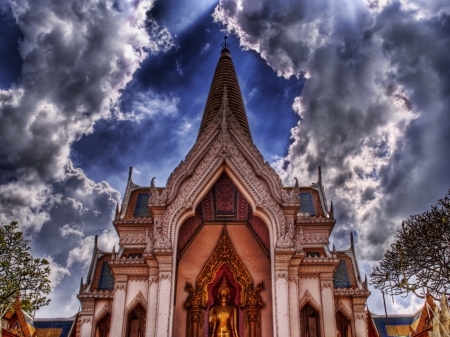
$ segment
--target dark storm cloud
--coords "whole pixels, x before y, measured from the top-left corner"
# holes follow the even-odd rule
[[[33,237],[33,251],[40,255],[47,255],[51,261],[53,286],[57,285],[67,274],[79,279],[80,269],[90,258],[95,233],[101,236],[99,240],[108,250],[117,239],[111,228],[112,209],[119,200],[120,194],[104,181],[95,182],[86,177],[83,171],[74,167],[69,157],[71,144],[93,131],[94,124],[102,119],[135,120],[153,115],[162,104],[168,113],[177,106],[163,97],[149,95],[145,102],[136,101],[137,106],[129,113],[120,111],[117,106],[121,93],[147,55],[170,49],[173,43],[170,33],[147,15],[152,5],[152,1],[142,1],[132,4],[125,1],[76,1],[64,2],[49,0],[16,0],[3,5],[9,8],[23,36],[19,44],[22,66],[20,78],[10,90],[0,90],[0,170],[0,220],[3,224],[17,219],[22,228]],[[60,314],[73,315],[73,305],[64,309]],[[57,298],[53,305],[58,306],[59,301],[66,298]]]
[[[450,19],[447,4],[441,1],[415,1],[409,2],[385,1],[371,7],[364,1],[289,1],[273,4],[269,0],[263,2],[222,0],[212,16],[239,37],[242,47],[257,51],[278,74],[286,77],[303,74],[308,78],[301,95],[294,100],[293,108],[300,117],[298,124],[292,131],[292,142],[287,156],[274,164],[287,183],[296,175],[305,185],[316,180],[316,167],[321,164],[328,200],[334,200],[337,223],[333,239],[344,246],[347,231],[357,231],[359,235],[358,253],[360,258],[377,261],[392,241],[401,221],[411,214],[422,212],[444,195],[450,185],[450,151],[450,114]],[[406,306],[417,308],[417,303],[409,299],[406,303],[388,304],[398,312]]]

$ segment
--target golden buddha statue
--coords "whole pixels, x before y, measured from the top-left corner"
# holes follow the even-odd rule
[[[239,337],[237,324],[238,312],[236,307],[228,304],[230,296],[230,290],[226,284],[225,275],[221,279],[221,285],[218,291],[218,297],[220,304],[211,307],[209,313],[209,337]]]

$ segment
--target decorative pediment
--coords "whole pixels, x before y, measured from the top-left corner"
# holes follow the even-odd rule
[[[221,265],[226,264],[232,272],[235,279],[241,286],[242,288],[240,300],[240,305],[243,309],[248,305],[255,305],[254,302],[258,302],[262,305],[261,299],[259,293],[264,287],[262,283],[258,284],[256,288],[254,288],[252,279],[246,268],[238,256],[227,234],[225,226],[215,249],[203,268],[197,279],[196,286],[197,294],[201,296],[198,298],[201,302],[201,306],[206,307],[208,302],[208,285],[212,283],[214,280],[216,272],[220,269]]]
[[[314,298],[308,290],[306,290],[302,298],[299,303],[299,310],[301,310],[306,304],[310,304],[315,310],[321,314],[322,313],[322,309],[321,306]]]
[[[275,242],[281,237],[286,237],[286,221],[282,206],[289,205],[299,205],[298,197],[293,198],[293,193],[289,194],[284,190],[280,179],[274,170],[264,159],[254,144],[245,134],[228,107],[228,100],[225,87],[222,105],[214,119],[202,134],[185,159],[174,171],[169,178],[166,190],[160,193],[167,199],[167,207],[162,222],[161,229],[155,236],[155,249],[164,249],[171,248],[174,235],[174,227],[183,212],[196,206],[200,195],[219,171],[228,168],[234,175],[252,198],[254,207],[262,209],[267,215],[274,226]],[[293,246],[289,241],[289,245],[281,247]],[[183,182],[183,189],[179,188]],[[264,180],[264,184],[260,179]]]
[[[134,299],[126,306],[124,314],[124,318],[122,332],[122,337],[125,337],[126,331],[126,329],[128,325],[128,317],[130,313],[131,312],[140,304],[146,311],[147,309],[148,303],[146,299],[143,295],[141,291],[139,291],[136,295]]]

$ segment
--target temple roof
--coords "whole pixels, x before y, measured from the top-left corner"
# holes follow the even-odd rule
[[[199,131],[199,137],[216,115],[222,103],[223,91],[225,85],[226,85],[228,98],[228,104],[231,111],[247,135],[251,138],[250,130],[238,81],[229,50],[225,47],[221,52],[211,85],[207,101],[203,115]]]
[[[76,314],[72,317],[64,318],[40,319],[36,319],[34,323],[36,328],[36,337],[67,337],[74,334],[75,327],[77,316]]]
[[[371,317],[378,332],[380,337],[408,336],[412,330],[413,332],[419,322],[420,315],[421,317],[422,310],[420,310],[414,314],[410,315],[388,315],[388,320],[386,321],[386,315],[378,315],[371,313]]]

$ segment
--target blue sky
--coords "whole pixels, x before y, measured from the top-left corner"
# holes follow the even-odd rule
[[[146,186],[154,175],[161,186],[194,144],[224,34],[228,31],[231,52],[242,92],[254,142],[288,185],[297,177],[302,185],[308,185],[317,180],[317,166],[321,165],[328,200],[333,200],[337,222],[331,241],[339,248],[348,248],[350,231],[355,233],[361,272],[366,275],[392,242],[397,227],[411,214],[424,212],[450,189],[450,116],[450,11],[445,1],[363,1],[333,0],[272,2],[268,0],[177,1],[75,0],[63,3],[55,0],[1,0],[0,5],[0,171],[0,220],[4,223],[16,220],[32,239],[33,253],[50,258],[52,265],[53,303],[39,312],[38,316],[71,316],[79,308],[76,294],[81,276],[86,276],[96,233],[101,249],[110,249],[118,241],[111,223],[114,208],[124,191],[129,167],[134,166],[134,182]],[[399,312],[415,311],[423,302],[409,297],[388,302],[388,310]],[[380,313],[382,309],[381,297],[375,293],[368,302],[371,310]]]

